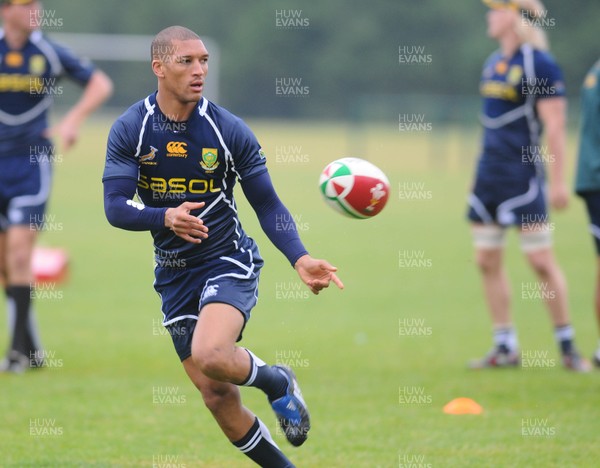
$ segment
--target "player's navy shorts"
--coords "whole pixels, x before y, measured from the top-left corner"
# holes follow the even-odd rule
[[[156,266],[155,271],[155,281],[154,286],[162,301],[163,323],[171,335],[176,350],[182,362],[191,355],[192,338],[200,310],[209,303],[226,303],[238,309],[244,318],[244,324],[242,331],[250,317],[251,309],[257,304],[259,275],[263,262],[255,242],[250,237],[243,247],[229,255],[208,261],[198,266],[189,267],[173,262],[167,266]],[[241,331],[237,341],[242,339]]]
[[[590,230],[594,239],[596,249],[596,253],[600,256],[600,191],[591,191],[589,192],[578,193],[585,202],[587,209],[590,222]]]
[[[490,224],[494,223],[504,226],[514,225],[518,226],[548,223],[548,218],[544,178],[531,171],[519,174],[514,171],[512,176],[506,166],[497,165],[492,171],[489,167],[484,171],[480,165],[473,190],[469,197],[469,204],[468,219],[476,223]]]
[[[29,155],[9,156],[0,157],[1,168],[0,173],[0,231],[5,231],[10,225],[27,225],[34,229],[39,229],[44,223],[44,215],[47,202],[50,194],[52,171],[50,155],[35,154],[33,158]]]

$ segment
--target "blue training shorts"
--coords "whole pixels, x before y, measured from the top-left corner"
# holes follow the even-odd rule
[[[232,253],[206,262],[198,266],[188,267],[182,264],[156,267],[154,287],[161,299],[164,325],[171,335],[176,351],[182,361],[190,356],[193,332],[201,309],[209,303],[225,303],[237,308],[244,317],[244,327],[249,319],[251,310],[257,304],[259,275],[263,262],[255,242],[249,237],[243,248]],[[243,337],[240,331],[239,341]]]
[[[26,155],[0,157],[2,168],[0,172],[0,231],[4,231],[13,225],[26,225],[33,229],[40,229],[44,224],[45,209],[50,193],[52,177],[52,170],[50,155],[43,157],[36,154],[34,158]]]
[[[585,202],[590,222],[590,228],[594,241],[597,255],[600,256],[600,191],[591,191],[589,192],[578,193]]]
[[[548,215],[545,191],[544,178],[534,175],[527,177],[515,177],[511,180],[496,178],[491,174],[479,174],[477,178],[472,192],[469,197],[469,204],[468,219],[476,223],[490,224],[494,223],[503,226],[519,226],[535,224],[543,224],[548,222]]]

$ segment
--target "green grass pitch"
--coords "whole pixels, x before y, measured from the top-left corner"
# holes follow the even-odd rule
[[[404,133],[385,127],[354,129],[338,124],[307,125],[300,123],[250,122],[264,147],[278,192],[289,208],[311,253],[337,265],[346,290],[328,289],[317,297],[309,296],[282,255],[269,243],[239,191],[237,196],[244,226],[257,240],[266,261],[262,276],[259,301],[242,342],[269,363],[284,362],[294,366],[313,417],[309,441],[298,450],[287,444],[261,391],[242,388],[245,403],[266,422],[278,443],[298,467],[505,467],[598,466],[599,372],[577,376],[562,369],[543,302],[526,291],[536,290],[536,279],[519,252],[514,233],[510,236],[507,263],[514,295],[513,306],[522,349],[530,359],[527,369],[477,372],[466,371],[466,361],[487,351],[491,342],[490,325],[474,263],[465,207],[479,132],[437,128],[430,132]],[[20,376],[0,375],[0,467],[137,467],[150,466],[209,467],[254,467],[224,439],[180,365],[169,338],[160,327],[159,299],[153,290],[151,238],[148,233],[125,232],[110,227],[103,216],[101,176],[108,123],[97,119],[86,126],[78,147],[56,164],[53,196],[48,211],[54,227],[39,238],[42,245],[67,247],[71,258],[70,280],[35,303],[50,368]],[[582,202],[574,198],[568,211],[552,215],[557,255],[569,281],[570,303],[579,346],[588,358],[596,345],[597,334],[592,312],[595,259]],[[365,157],[380,166],[389,176],[393,192],[383,214],[371,220],[351,220],[331,210],[321,199],[317,186],[319,172],[329,161],[345,156]],[[446,402],[461,396],[473,398],[485,408],[481,416],[450,416],[441,411]],[[4,350],[8,343],[3,325],[0,346]],[[569,144],[572,157],[576,137],[572,135]]]

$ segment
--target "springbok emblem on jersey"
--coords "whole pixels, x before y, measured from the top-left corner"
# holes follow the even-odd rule
[[[157,150],[158,149],[150,145],[150,153],[144,155],[140,157],[139,161],[142,162],[153,160],[155,158],[155,154]]]

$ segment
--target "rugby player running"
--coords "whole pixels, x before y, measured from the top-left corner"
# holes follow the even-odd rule
[[[236,345],[257,301],[258,279],[263,262],[255,242],[245,232],[238,218],[233,188],[237,180],[269,239],[285,256],[311,291],[316,295],[331,282],[343,289],[335,268],[326,261],[311,257],[301,242],[296,228],[278,225],[277,219],[293,219],[273,189],[264,154],[255,136],[242,120],[203,97],[209,54],[200,37],[188,28],[173,26],[158,32],[152,43],[152,69],[158,80],[158,91],[129,108],[113,125],[108,139],[106,163],[103,177],[105,210],[109,222],[116,227],[135,231],[150,230],[154,240],[155,258],[155,288],[161,298],[164,321],[186,373],[201,393],[205,403],[227,438],[242,452],[261,466],[288,467],[293,465],[273,441],[266,426],[241,402],[239,385],[257,387],[265,393],[289,442],[297,447],[305,442],[310,426],[309,414],[293,372],[285,366],[269,366],[247,349]],[[133,201],[136,191],[141,203]]]

